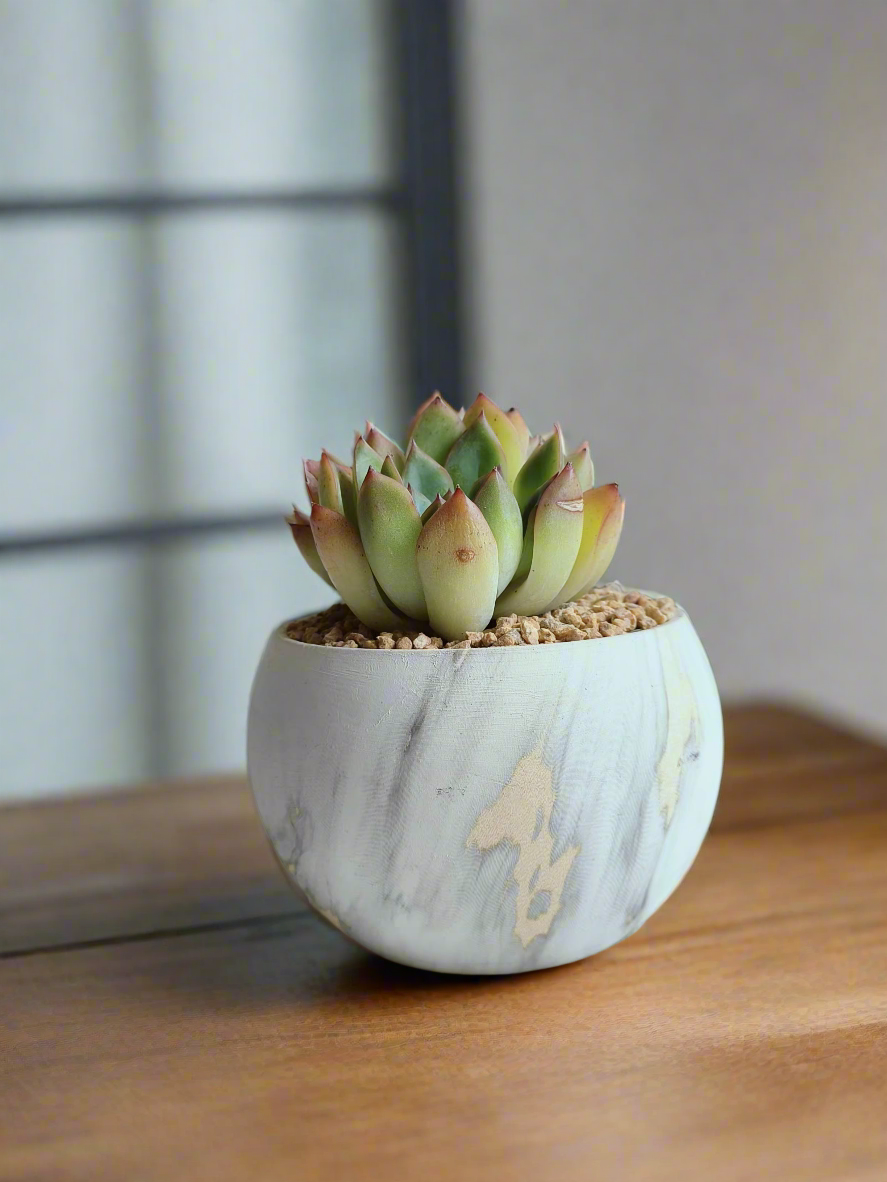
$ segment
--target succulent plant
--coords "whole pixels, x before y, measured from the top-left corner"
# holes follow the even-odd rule
[[[311,507],[309,516],[294,507],[289,523],[296,543],[309,566],[332,586],[361,622],[378,631],[424,626],[446,640],[457,640],[501,614],[540,614],[581,596],[601,579],[613,556],[621,532],[624,504],[615,483],[594,488],[594,471],[587,442],[568,455],[559,425],[543,436],[532,436],[518,410],[504,411],[481,393],[468,410],[458,412],[436,393],[421,406],[408,427],[405,451],[370,422],[356,438],[350,465],[323,451],[320,460],[304,460],[304,476]]]

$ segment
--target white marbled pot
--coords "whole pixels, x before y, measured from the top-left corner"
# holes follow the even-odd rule
[[[259,811],[281,866],[316,911],[363,947],[396,961],[425,969],[470,974],[512,973],[564,964],[600,951],[636,931],[676,888],[696,856],[713,814],[722,769],[723,735],[719,699],[708,659],[686,612],[661,626],[613,637],[544,646],[455,650],[389,651],[326,648],[287,639],[283,625],[272,632],[256,674],[249,711],[248,764]]]

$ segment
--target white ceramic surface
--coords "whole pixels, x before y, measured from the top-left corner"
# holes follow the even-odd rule
[[[683,612],[663,626],[614,637],[542,646],[464,650],[384,651],[324,648],[290,640],[277,627],[268,641],[254,683],[249,713],[248,763],[258,808],[278,858],[295,886],[324,918],[366,948],[401,963],[439,971],[478,974],[519,972],[572,962],[610,946],[638,929],[675,889],[696,856],[714,810],[722,770],[723,736],[719,699],[710,666],[688,616]]]

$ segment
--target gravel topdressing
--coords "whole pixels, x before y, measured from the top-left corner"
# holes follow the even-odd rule
[[[539,616],[501,616],[482,632],[467,632],[464,639],[448,642],[420,631],[377,633],[363,625],[343,603],[337,603],[324,611],[290,622],[285,629],[289,638],[307,643],[332,647],[405,650],[410,649],[473,648],[561,643],[612,636],[665,623],[675,615],[677,609],[674,600],[625,589],[616,583],[599,586],[580,599]]]

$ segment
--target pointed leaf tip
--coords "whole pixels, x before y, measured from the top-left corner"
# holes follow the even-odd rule
[[[400,447],[389,437],[372,424],[367,421],[366,442],[383,460],[389,456],[398,470],[402,471],[404,460],[404,454]]]
[[[424,509],[421,519],[424,526],[430,518],[445,502],[444,498],[439,493],[430,504]],[[415,501],[415,493],[414,498]]]
[[[321,456],[317,481],[320,505],[344,515],[344,507],[339,472],[328,454],[324,451]]]
[[[521,442],[518,430],[514,423],[506,413],[484,394],[479,393],[473,404],[465,413],[463,422],[467,430],[482,414],[499,443],[503,454],[502,467],[507,480],[512,486],[524,459],[524,447]]]
[[[420,619],[425,616],[425,602],[416,562],[416,544],[422,527],[420,517],[409,491],[400,480],[369,469],[358,496],[358,515],[361,538],[368,561],[378,584],[394,605],[413,618]]]
[[[358,435],[355,442],[353,458],[353,465],[355,493],[356,495],[359,491],[370,467],[378,471],[383,467],[384,458],[373,449],[362,435]]]
[[[559,473],[562,467],[564,458],[563,453],[562,438],[556,428],[548,437],[541,439],[529,456],[520,470],[514,483],[514,493],[522,512],[526,512],[538,492]]]
[[[446,466],[454,485],[470,490],[496,466],[505,466],[505,457],[501,444],[488,422],[482,409],[454,443],[447,456]]]
[[[583,492],[594,486],[594,466],[590,454],[590,448],[587,440],[567,458],[573,465],[580,482]]]
[[[612,484],[583,491],[583,529],[579,549],[571,572],[563,587],[547,606],[553,608],[580,597],[595,586],[603,576],[611,562],[620,538],[624,514],[624,501],[619,494],[618,484]]]
[[[568,512],[583,513],[583,503],[580,486],[573,465],[568,461],[555,479],[563,482],[564,493],[555,501],[557,507]]]
[[[484,627],[492,616],[498,578],[498,561],[496,541],[482,513],[469,499],[461,488],[457,488],[446,502],[439,506],[423,527],[416,548],[417,561],[431,625],[438,634],[449,640],[461,639],[467,631]]]
[[[421,406],[411,422],[408,433],[408,441],[414,441],[431,459],[442,465],[455,440],[462,434],[464,428],[458,414],[437,392]]]
[[[520,413],[516,408],[512,407],[506,413],[514,427],[518,438],[521,450],[522,461],[526,458],[529,448],[530,433],[526,423]]]
[[[316,549],[333,585],[345,603],[364,624],[378,631],[403,627],[407,621],[386,604],[375,581],[357,529],[343,516],[318,504],[312,507],[311,528]]]
[[[583,528],[583,509],[581,488],[571,465],[567,464],[550,482],[541,495],[535,508],[532,524],[532,557],[529,571],[522,582],[518,582],[499,597],[496,606],[496,614],[536,614],[544,609],[564,584],[572,569],[579,549]]]
[[[320,558],[314,541],[309,517],[293,506],[293,514],[285,519],[290,527],[292,536],[304,560],[311,570],[325,581],[328,585],[334,586]]]
[[[386,455],[381,468],[382,474],[400,483],[403,483],[402,477],[395,463],[390,455]]]
[[[497,466],[480,484],[473,494],[474,503],[484,516],[497,542],[498,564],[497,594],[501,594],[514,576],[521,557],[524,535],[522,517],[518,504],[499,466]]]
[[[319,473],[319,461],[308,459],[303,459],[303,474],[306,490],[310,503],[317,503],[319,499],[318,477]]]
[[[425,412],[431,407],[443,406],[448,407],[449,405],[442,396],[439,391],[436,391],[422,402],[415,412],[408,426],[407,433],[407,440],[409,441],[413,434],[416,425]]]
[[[410,485],[418,511],[422,513],[436,496],[452,490],[453,482],[448,472],[421,449],[414,438],[410,443],[406,456],[403,472],[404,483]]]

